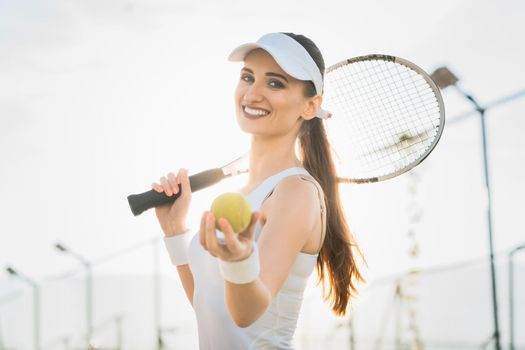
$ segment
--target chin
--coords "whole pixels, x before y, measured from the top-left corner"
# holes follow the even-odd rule
[[[257,133],[261,129],[259,125],[258,125],[252,121],[247,119],[242,116],[237,116],[237,123],[239,127],[243,132],[248,133]]]
[[[267,135],[271,134],[271,130],[268,129],[268,124],[262,123],[260,123],[255,120],[251,120],[242,116],[237,116],[237,122],[239,126],[240,129],[245,133],[253,135]]]

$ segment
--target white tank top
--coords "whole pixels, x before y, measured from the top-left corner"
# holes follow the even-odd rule
[[[203,249],[199,242],[198,235],[195,235],[190,243],[189,252],[189,263],[194,279],[194,285],[193,306],[198,324],[199,346],[201,350],[209,349],[220,350],[271,349],[293,349],[292,342],[307,281],[315,266],[318,254],[313,255],[302,252],[299,253],[283,286],[263,315],[249,327],[241,328],[235,324],[226,308],[224,297],[224,281],[219,270],[218,260]],[[246,196],[253,211],[258,211],[266,198],[283,178],[293,175],[309,175],[305,168],[289,168],[265,179],[261,184]],[[258,222],[256,227],[255,240],[260,236],[261,228]]]

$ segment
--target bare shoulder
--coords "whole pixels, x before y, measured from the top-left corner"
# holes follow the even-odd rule
[[[317,183],[314,179],[309,176],[298,175],[294,176],[289,176],[280,181],[278,185],[274,189],[275,194],[281,197],[290,197],[297,199],[301,199],[316,198],[318,197],[317,193],[318,191],[315,184]]]
[[[275,188],[272,194],[268,199],[266,208],[268,212],[276,212],[280,214],[291,213],[295,213],[302,216],[314,218],[318,215],[311,215],[319,212],[319,208],[323,204],[319,202],[323,197],[321,188],[314,179],[309,176],[297,175],[299,176],[290,176],[283,179]]]

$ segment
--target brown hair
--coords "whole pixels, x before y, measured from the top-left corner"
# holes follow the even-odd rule
[[[317,260],[318,283],[322,283],[322,287],[324,300],[329,302],[334,313],[339,316],[344,316],[351,297],[357,294],[356,282],[365,282],[357,266],[356,253],[363,257],[353,237],[347,222],[339,193],[339,182],[329,143],[323,122],[320,118],[314,118],[310,120],[305,120],[301,126],[298,137],[302,162],[305,168],[319,183],[324,191],[326,206],[327,220],[326,235]],[[304,36],[291,33],[284,33],[300,43],[309,53],[324,77],[325,64],[321,53],[313,41]],[[305,92],[306,96],[315,96],[317,93],[312,82],[307,82]]]

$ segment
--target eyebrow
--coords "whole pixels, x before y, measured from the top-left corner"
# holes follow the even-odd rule
[[[282,79],[288,83],[289,82],[287,78],[283,75],[278,73],[272,72],[268,72],[264,74],[267,76],[277,77]],[[240,70],[248,72],[252,74],[254,74],[253,70],[249,68],[245,67],[244,67]]]

